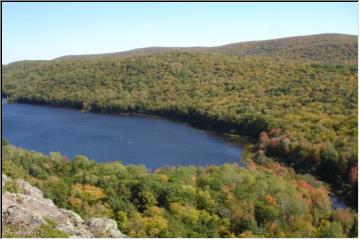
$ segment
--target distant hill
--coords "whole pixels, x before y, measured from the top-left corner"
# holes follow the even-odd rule
[[[210,50],[212,51],[230,55],[234,55],[243,57],[246,56],[264,56],[284,58],[295,60],[320,62],[331,63],[346,62],[353,63],[357,62],[358,49],[357,48],[358,43],[357,36],[353,35],[335,34],[322,34],[318,35],[301,36],[262,41],[256,41],[236,43],[213,48]]]
[[[55,59],[53,60],[80,59],[85,59],[97,57],[117,57],[121,56],[126,57],[141,56],[155,54],[174,52],[178,52],[197,51],[205,49],[204,47],[148,47],[146,48],[142,48],[125,51],[112,53],[96,54],[77,55],[73,55],[63,56]]]
[[[259,41],[240,42],[216,47],[154,47],[135,49],[127,51],[112,53],[81,55],[74,55],[64,56],[56,59],[80,59],[98,57],[120,56],[127,57],[139,56],[180,51],[181,52],[201,52],[218,53],[243,57],[254,56],[289,59],[294,60],[318,63],[356,63],[358,54],[357,43],[357,35],[333,34],[320,34],[318,35],[301,36]]]

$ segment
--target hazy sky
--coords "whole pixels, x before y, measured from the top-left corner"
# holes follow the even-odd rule
[[[114,52],[149,46],[214,46],[243,41],[269,39],[281,37],[322,33],[337,33],[358,34],[358,3],[352,3],[185,3],[41,3],[7,2],[2,4],[3,8],[3,48],[2,57],[5,64],[14,61],[28,59],[48,59],[71,54],[82,54]]]

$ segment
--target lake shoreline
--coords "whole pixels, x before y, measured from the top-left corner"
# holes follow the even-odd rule
[[[85,113],[89,113],[102,115],[117,116],[132,116],[145,118],[160,119],[164,119],[188,125],[195,128],[206,132],[212,134],[220,134],[220,136],[228,137],[233,139],[240,143],[244,146],[244,150],[241,155],[241,161],[245,164],[252,162],[252,158],[255,153],[254,148],[256,141],[253,139],[235,134],[227,133],[219,131],[213,131],[208,128],[203,128],[192,124],[188,122],[185,122],[175,118],[170,118],[165,116],[161,116],[153,114],[140,113],[134,112],[127,112],[109,113],[105,112],[82,109],[75,108],[48,103],[44,102],[23,100],[18,101],[8,101],[11,103],[19,103],[33,105],[45,106],[53,108],[58,108],[72,110]],[[331,196],[336,196],[337,200],[335,201],[344,201],[343,194],[338,192],[336,188],[329,183],[325,182],[317,177],[316,175],[311,175],[328,185],[329,191]],[[250,156],[245,157],[243,156],[249,154]],[[5,97],[4,93],[2,96]],[[110,162],[114,160],[109,160]]]
[[[79,103],[75,103],[71,101],[62,100],[59,102],[52,102],[46,101],[42,99],[29,99],[26,97],[21,97],[14,99],[12,99],[11,95],[2,92],[2,97],[5,97],[7,101],[16,103],[20,103],[52,107],[69,109],[73,109],[81,112],[85,112],[118,116],[132,116],[149,117],[157,119],[161,118],[181,123],[185,123],[189,125],[198,129],[203,130],[214,132],[214,133],[237,137],[242,139],[255,145],[258,141],[258,136],[252,136],[248,134],[240,132],[238,133],[234,133],[235,129],[240,127],[237,124],[226,121],[220,121],[214,120],[200,114],[195,115],[177,114],[172,110],[163,110],[161,109],[153,111],[151,110],[137,110],[136,108],[132,109],[123,110],[109,111],[103,110],[96,107],[85,108]],[[202,124],[206,121],[207,125]],[[195,120],[196,117],[201,119]]]
[[[221,128],[214,128],[206,126],[202,126],[201,123],[196,122],[192,121],[187,121],[180,117],[176,117],[158,112],[146,111],[148,112],[136,112],[132,111],[114,112],[99,111],[95,109],[88,109],[71,106],[62,103],[56,104],[44,101],[30,100],[26,98],[22,98],[13,100],[9,94],[2,93],[2,102],[4,97],[10,103],[19,103],[51,107],[55,108],[70,109],[81,112],[86,113],[90,113],[102,115],[117,116],[131,116],[148,118],[157,119],[164,119],[175,122],[187,125],[206,132],[211,134],[215,134],[232,139],[237,142],[241,143],[249,154],[250,151],[254,155],[255,146],[258,142],[258,139],[253,137],[237,134],[227,131],[225,131]]]
[[[188,124],[170,120],[165,118],[142,115],[128,114],[107,114],[79,111],[75,109],[61,107],[57,110],[50,106],[9,101],[8,107],[3,106],[5,120],[7,124],[4,129],[4,136],[13,144],[31,150],[39,151],[46,154],[52,151],[58,151],[71,158],[77,155],[86,155],[99,162],[120,160],[125,164],[143,164],[152,169],[164,166],[185,166],[192,165],[196,166],[217,165],[224,163],[237,163],[244,166],[243,156],[248,155],[249,143],[239,137],[214,133],[196,128]],[[9,117],[17,120],[11,123]],[[138,154],[140,148],[143,153]]]

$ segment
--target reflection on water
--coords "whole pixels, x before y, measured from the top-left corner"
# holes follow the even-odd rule
[[[347,205],[340,199],[337,197],[333,196],[331,197],[330,198],[330,199],[332,203],[332,207],[333,209],[342,208],[347,208]]]

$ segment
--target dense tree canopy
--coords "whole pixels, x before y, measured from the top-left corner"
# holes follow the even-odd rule
[[[2,92],[9,100],[69,107],[85,110],[106,113],[141,113],[158,115],[189,122],[199,127],[257,138],[261,136],[258,147],[256,162],[266,162],[268,157],[275,158],[292,166],[298,171],[317,175],[342,190],[353,204],[357,205],[357,177],[354,173],[357,169],[357,65],[357,44],[356,37],[343,35],[321,35],[230,45],[220,48],[185,51],[143,51],[139,54],[117,54],[61,58],[50,61],[28,61],[15,63],[3,66]]]
[[[40,188],[47,198],[51,198],[58,206],[73,210],[85,218],[100,216],[107,216],[116,220],[121,231],[132,237],[353,237],[357,236],[357,222],[356,213],[350,209],[340,209],[332,210],[327,188],[310,175],[295,174],[293,170],[276,163],[268,163],[262,166],[251,163],[247,168],[226,164],[221,166],[164,168],[151,172],[140,166],[124,165],[117,161],[109,163],[98,163],[83,156],[77,156],[71,161],[55,152],[47,156],[17,148],[4,142],[2,147],[3,173],[15,178],[21,177]]]
[[[245,57],[249,56],[266,57],[274,59],[283,59],[287,61],[295,61],[305,63],[345,64],[346,63],[357,64],[357,36],[344,34],[320,34],[315,35],[292,37],[260,41],[241,42],[215,47],[153,47],[137,49],[121,52],[103,54],[73,55],[60,57],[59,59],[84,59],[108,56],[124,57],[141,56],[152,54],[175,52],[196,52],[219,53],[226,55]]]

